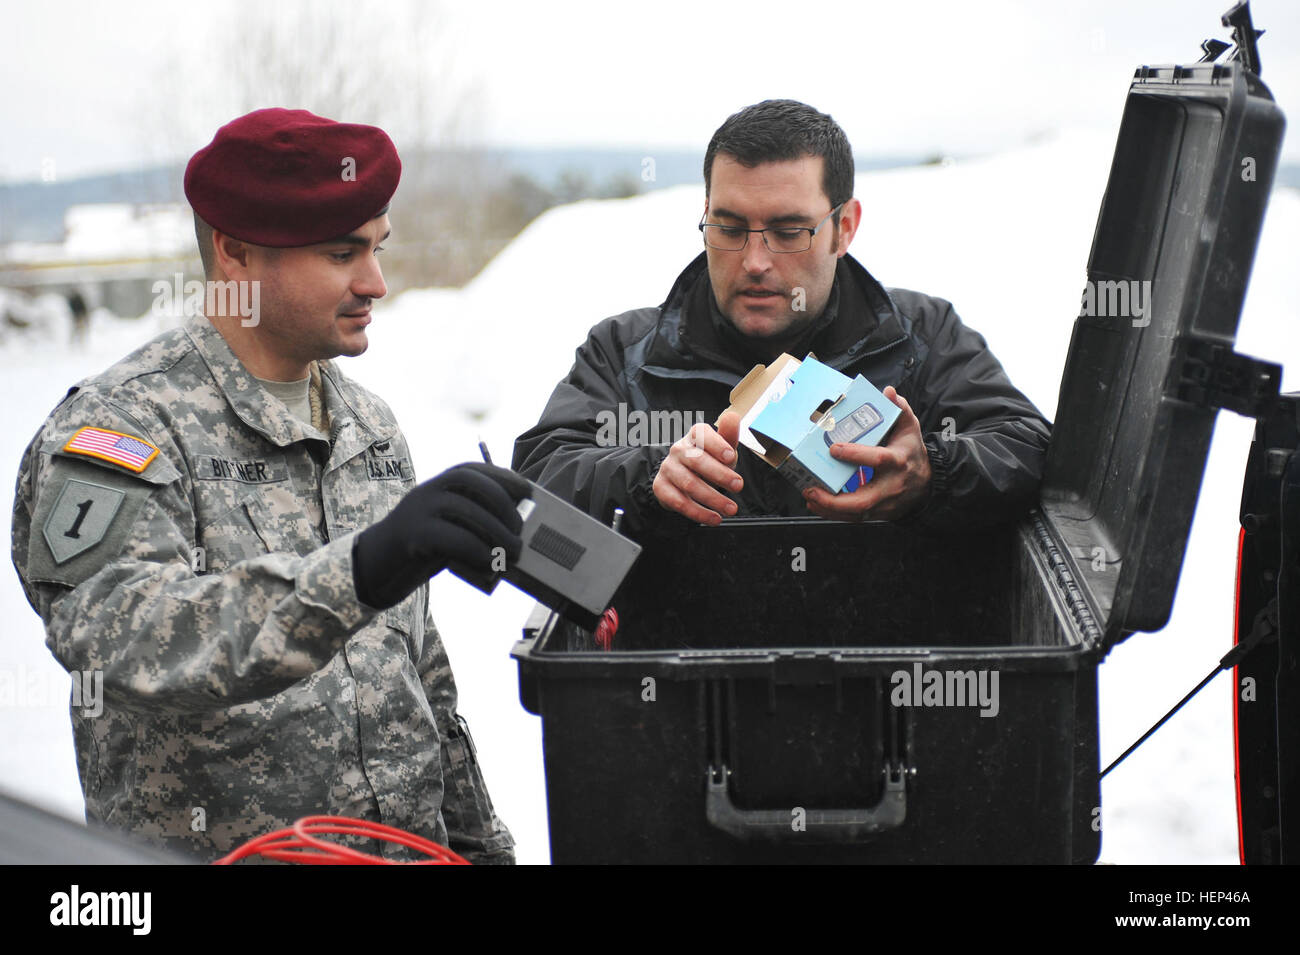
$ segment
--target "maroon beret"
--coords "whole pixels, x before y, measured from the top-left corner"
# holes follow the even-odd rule
[[[378,127],[335,122],[303,110],[273,108],[254,111],[221,127],[211,143],[192,156],[183,179],[186,197],[197,214],[218,231],[254,244],[272,247],[297,247],[330,240],[349,233],[378,215],[390,201],[400,180],[401,164],[391,139]]]

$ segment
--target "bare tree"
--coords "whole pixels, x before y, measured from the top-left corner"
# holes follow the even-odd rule
[[[478,269],[487,253],[466,214],[468,197],[483,195],[493,174],[490,164],[475,160],[472,143],[482,113],[480,87],[462,57],[450,11],[443,4],[410,0],[364,6],[332,0],[269,2],[265,0],[236,0],[230,6],[209,12],[200,32],[187,36],[162,59],[155,101],[142,106],[140,128],[161,160],[185,157],[206,143],[221,124],[255,109],[276,106],[306,109],[330,119],[381,126],[393,139],[403,158],[403,180],[394,209],[395,235],[387,256],[396,286],[462,281]],[[182,199],[178,181],[174,199]]]

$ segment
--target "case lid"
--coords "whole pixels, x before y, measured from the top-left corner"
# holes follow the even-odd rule
[[[1281,368],[1234,354],[1232,347],[1283,134],[1285,118],[1258,77],[1238,63],[1138,68],[1130,88],[1088,263],[1087,280],[1066,363],[1042,490],[1042,508],[1072,564],[1108,648],[1135,630],[1160,630],[1170,615],[1218,407],[1255,416],[1277,396]]]

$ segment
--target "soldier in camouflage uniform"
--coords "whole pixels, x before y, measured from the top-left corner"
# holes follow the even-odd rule
[[[443,843],[475,862],[513,862],[513,840],[492,809],[464,721],[456,714],[456,690],[443,645],[429,615],[427,577],[444,566],[481,568],[492,545],[517,552],[518,522],[498,513],[504,529],[482,517],[465,486],[491,479],[510,488],[497,512],[508,511],[526,491],[483,465],[464,465],[417,487],[406,442],[387,404],[345,377],[324,351],[360,353],[371,300],[385,291],[372,251],[388,224],[361,201],[342,247],[361,249],[355,262],[330,258],[329,243],[304,250],[338,268],[348,295],[330,318],[351,348],[319,349],[303,383],[256,376],[238,355],[259,333],[273,351],[277,285],[262,285],[262,330],[245,321],[199,315],[71,389],[28,446],[19,472],[13,522],[13,558],[29,600],[46,623],[48,647],[69,672],[103,675],[103,712],[93,716],[74,699],[72,718],[87,817],[208,860],[308,814],[338,814],[380,821]],[[300,111],[270,110],[235,121],[244,132],[293,127]],[[346,127],[365,140],[346,149],[392,150],[386,136],[371,127]],[[218,261],[221,248],[239,248],[217,225]],[[206,204],[204,218],[227,214]]]

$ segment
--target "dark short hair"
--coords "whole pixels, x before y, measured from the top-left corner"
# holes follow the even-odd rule
[[[854,187],[854,162],[851,148],[843,129],[829,116],[795,100],[767,100],[747,107],[728,117],[713,135],[705,154],[703,170],[707,198],[710,189],[712,165],[717,154],[726,154],[744,166],[751,167],[768,162],[792,160],[811,155],[823,157],[824,163],[822,187],[833,208],[852,198]]]

